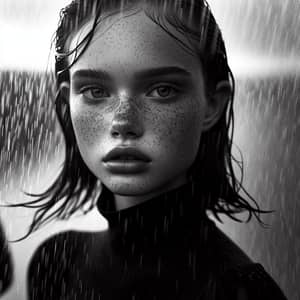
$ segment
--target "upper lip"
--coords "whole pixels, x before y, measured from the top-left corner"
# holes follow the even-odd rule
[[[121,156],[131,156],[135,158],[137,160],[141,160],[147,162],[149,162],[151,159],[146,155],[139,150],[135,148],[129,147],[117,147],[108,152],[108,153],[103,159],[104,163],[105,162],[112,160],[115,160],[119,158]]]

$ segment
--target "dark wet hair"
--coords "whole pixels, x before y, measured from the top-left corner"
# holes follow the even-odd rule
[[[60,173],[53,184],[43,193],[34,195],[37,199],[22,205],[37,208],[32,222],[29,228],[28,235],[36,230],[42,225],[55,218],[66,219],[79,209],[83,208],[88,203],[92,204],[85,210],[88,211],[94,206],[96,198],[94,193],[100,183],[97,177],[88,169],[79,152],[71,122],[69,106],[65,95],[61,92],[64,84],[70,81],[69,72],[70,68],[87,48],[104,13],[112,14],[142,4],[145,14],[175,39],[187,50],[198,56],[202,64],[208,97],[220,81],[229,81],[231,88],[230,96],[221,117],[213,127],[202,135],[197,157],[189,172],[193,181],[197,182],[202,186],[203,208],[211,210],[214,216],[221,221],[217,213],[223,213],[236,221],[243,222],[233,215],[245,211],[249,213],[246,223],[251,220],[253,213],[261,224],[265,225],[260,218],[260,213],[271,212],[261,210],[256,202],[246,191],[242,186],[243,176],[243,162],[235,159],[231,153],[233,136],[234,122],[233,102],[235,86],[234,78],[228,64],[225,46],[220,30],[205,0],[89,0],[76,0],[61,11],[59,25],[54,39],[56,52],[55,73],[57,92],[55,103],[57,116],[65,139],[65,159]],[[82,38],[74,49],[69,49],[68,42],[71,34],[77,31],[89,19],[93,20],[92,27],[86,36]],[[186,36],[190,42],[188,46],[168,31],[167,25],[171,25]],[[237,164],[241,172],[241,178],[239,181],[234,172],[233,163]],[[244,193],[245,197],[239,194],[240,190]],[[253,201],[253,206],[247,201]],[[69,61],[72,55],[74,60]]]

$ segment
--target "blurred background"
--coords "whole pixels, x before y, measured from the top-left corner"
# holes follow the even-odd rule
[[[300,0],[210,0],[210,4],[223,33],[228,52],[229,61],[236,79],[235,112],[236,116],[234,142],[242,150],[244,161],[244,185],[262,208],[276,210],[273,214],[263,215],[263,221],[271,226],[268,230],[260,227],[255,219],[248,223],[242,224],[234,222],[222,216],[223,224],[217,223],[255,261],[260,262],[279,284],[289,299],[300,299],[299,279],[300,275],[300,120],[300,19]],[[0,201],[2,205],[31,200],[22,192],[40,192],[50,185],[58,172],[63,159],[63,143],[53,108],[54,96],[54,80],[51,70],[53,66],[53,53],[50,42],[57,25],[59,10],[70,1],[62,0],[0,0]],[[7,300],[26,299],[25,282],[27,265],[32,254],[41,241],[59,231],[74,228],[82,230],[100,230],[106,226],[105,221],[95,210],[85,216],[75,216],[68,221],[51,223],[24,241],[16,243],[9,243],[14,269],[14,279],[9,289],[0,298]],[[33,210],[1,207],[0,214],[1,222],[8,240],[17,239],[25,233],[31,219]]]

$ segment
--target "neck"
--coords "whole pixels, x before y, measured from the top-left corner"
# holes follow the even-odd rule
[[[121,234],[128,243],[132,243],[132,239],[136,242],[139,240],[143,241],[147,239],[155,244],[158,240],[168,238],[176,237],[178,232],[194,230],[201,231],[208,219],[206,212],[207,202],[202,196],[201,186],[192,181],[186,183],[159,195],[140,204],[126,209],[117,209],[115,205],[114,194],[104,186],[97,203],[99,211],[108,222],[108,230]]]
[[[186,176],[180,176],[171,182],[166,184],[161,187],[160,187],[149,193],[148,193],[141,195],[124,195],[114,194],[115,204],[117,210],[120,210],[128,208],[132,206],[134,206],[146,201],[168,191],[176,188],[186,183],[188,181],[187,180]]]

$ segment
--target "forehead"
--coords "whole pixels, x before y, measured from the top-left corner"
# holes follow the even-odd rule
[[[200,59],[192,53],[187,51],[180,41],[188,45],[189,41],[184,35],[180,33],[173,27],[164,23],[170,33],[177,38],[172,37],[162,28],[148,17],[143,10],[136,10],[123,13],[119,13],[109,17],[100,22],[96,29],[91,42],[83,54],[71,68],[71,73],[83,68],[89,68],[93,69],[102,68],[110,72],[124,70],[135,70],[165,66],[178,66],[186,69],[197,76],[202,74]],[[92,20],[90,20],[70,38],[70,49],[74,49],[79,42],[85,37],[92,27]]]

